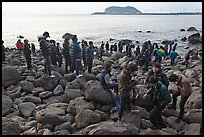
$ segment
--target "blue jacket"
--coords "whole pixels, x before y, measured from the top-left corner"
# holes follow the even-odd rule
[[[87,57],[86,55],[87,59],[89,59],[93,60],[94,58],[94,49],[91,47],[89,47],[86,49],[86,53]]]
[[[170,54],[170,59],[175,59],[178,55],[178,53],[174,51],[173,50]]]
[[[70,54],[73,60],[74,59],[80,59],[82,56],[82,51],[79,45],[79,44],[72,42],[70,46]]]

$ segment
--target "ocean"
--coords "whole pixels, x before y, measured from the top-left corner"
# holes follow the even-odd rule
[[[24,36],[27,39],[35,44],[37,49],[39,49],[39,45],[37,41],[37,36],[41,35],[45,31],[49,31],[51,38],[61,43],[63,42],[62,35],[68,32],[77,35],[80,42],[83,39],[88,41],[92,40],[95,46],[99,46],[103,40],[104,42],[108,41],[111,45],[123,39],[129,39],[134,41],[139,41],[141,45],[147,40],[151,40],[152,42],[156,42],[160,44],[163,40],[177,40],[178,46],[187,46],[187,42],[181,42],[180,39],[186,37],[197,32],[186,32],[188,31],[181,32],[180,29],[184,29],[186,30],[191,26],[195,27],[202,36],[202,15],[90,15],[86,14],[80,15],[71,15],[61,14],[47,15],[43,14],[41,15],[33,14],[31,15],[27,14],[23,15],[5,14],[2,13],[2,38],[5,43],[5,47],[14,47],[17,40],[17,36],[20,35]],[[184,48],[177,52],[183,53]],[[110,38],[115,39],[115,40],[109,42]],[[147,31],[152,31],[148,34]]]

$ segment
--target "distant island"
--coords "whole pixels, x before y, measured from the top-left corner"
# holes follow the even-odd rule
[[[202,12],[185,12],[169,13],[143,13],[134,7],[129,6],[125,7],[113,6],[106,8],[104,12],[95,12],[90,15],[202,15]]]

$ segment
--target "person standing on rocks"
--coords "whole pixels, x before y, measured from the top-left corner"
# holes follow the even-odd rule
[[[138,44],[135,52],[135,57],[137,58],[140,53],[140,46]]]
[[[61,68],[62,64],[62,56],[61,51],[60,44],[61,43],[57,42],[57,59],[58,67]]]
[[[86,51],[86,55],[87,59],[86,57],[87,60],[86,60],[88,68],[88,73],[91,73],[92,69],[92,67],[94,56],[94,51],[93,46],[94,48],[93,43],[92,41],[89,41],[89,46]]]
[[[78,43],[77,42],[78,40],[77,35],[73,35],[72,40],[72,42],[70,46],[71,63],[71,72],[73,73],[75,70],[77,77],[79,74],[80,66],[82,54],[82,51]]]
[[[105,45],[106,51],[107,54],[109,51],[109,45],[108,40]]]
[[[104,44],[102,40],[102,43],[100,47],[99,48],[99,60],[102,61],[102,57],[104,52]]]
[[[175,50],[174,48],[170,54],[171,64],[171,66],[174,66],[175,64],[175,60],[178,55],[179,57],[179,55]]]
[[[166,125],[162,117],[162,112],[171,101],[171,96],[169,92],[167,87],[160,82],[156,76],[151,76],[149,81],[150,81],[151,86],[147,93],[146,92],[143,96],[144,101],[147,97],[147,96],[151,96],[150,97],[152,104],[153,108],[150,112],[149,118],[151,122],[153,125],[152,129],[161,129],[166,127]]]
[[[4,41],[2,39],[2,61],[5,61],[5,57],[6,59],[5,54],[5,50],[6,52],[4,45]]]
[[[132,73],[138,70],[138,68],[136,64],[134,63],[130,63],[126,65],[126,66],[117,77],[118,79],[118,84],[120,99],[121,100],[120,107],[118,114],[119,121],[121,121],[121,119],[125,109],[127,109],[128,113],[129,112],[133,111],[131,109],[130,102],[131,104],[130,97],[130,93],[133,87],[138,83],[137,79],[131,80],[132,79],[131,76]]]
[[[31,43],[31,50],[33,54],[34,57],[36,54],[36,49],[34,43]]]
[[[55,40],[50,40],[51,46],[50,44],[51,55],[51,59],[52,65],[57,66],[57,49]]]
[[[185,55],[184,57],[185,61],[186,67],[189,67],[189,64],[190,56],[192,52],[192,50],[189,50]]]
[[[43,35],[44,36],[39,36],[38,38],[39,44],[42,54],[44,58],[44,72],[47,76],[48,74],[48,77],[54,77],[51,73],[51,58],[50,54],[51,54],[49,45],[48,44],[46,40],[46,38],[50,37],[48,32],[44,32]]]
[[[30,46],[27,39],[25,39],[24,42],[24,46],[23,51],[26,61],[27,65],[27,69],[30,70],[32,68],[31,61],[31,53]]]
[[[70,68],[69,70],[71,71],[71,60],[70,49],[69,44],[70,46],[69,39],[65,39],[63,43],[63,46],[62,53],[65,60],[65,73],[68,74],[68,65]]]
[[[184,111],[184,107],[186,102],[193,91],[192,87],[187,77],[181,74],[172,74],[169,76],[169,80],[172,82],[174,82],[177,86],[178,90],[177,92],[173,94],[173,102],[168,108],[176,110],[177,98],[177,97],[181,95],[181,98],[179,106],[180,106],[180,111],[179,115],[176,120],[175,122],[178,123],[183,119]]]
[[[147,88],[151,87],[150,86],[150,77],[154,75],[155,76],[157,76],[159,81],[162,82],[168,89],[169,83],[168,78],[166,74],[162,71],[161,66],[159,63],[155,63],[152,65],[152,69],[150,70],[146,79]]]

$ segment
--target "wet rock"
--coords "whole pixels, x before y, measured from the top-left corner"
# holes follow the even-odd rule
[[[186,30],[189,31],[199,31],[194,27],[190,27]]]
[[[180,29],[180,31],[185,31],[185,29]]]

